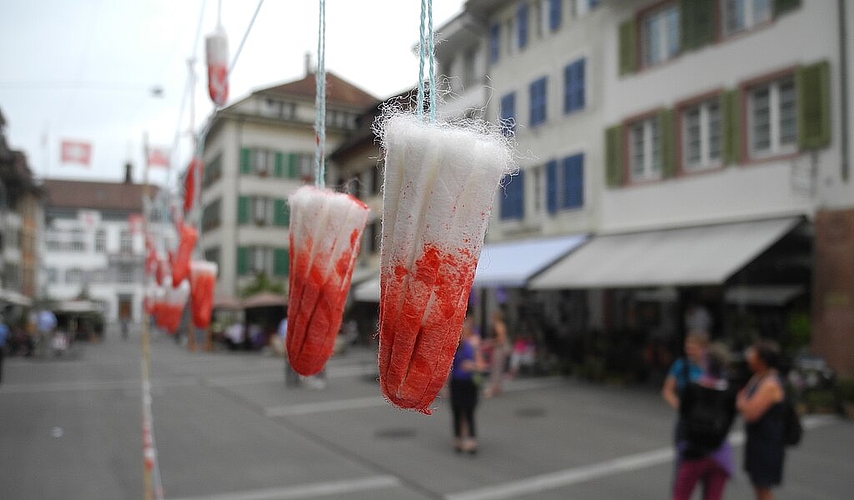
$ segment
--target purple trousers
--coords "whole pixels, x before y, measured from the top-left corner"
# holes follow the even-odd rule
[[[697,460],[682,460],[679,465],[673,491],[673,500],[689,500],[694,489],[699,482],[703,482],[705,486],[705,494],[702,500],[719,500],[723,497],[723,493],[729,474],[713,457],[708,456]]]

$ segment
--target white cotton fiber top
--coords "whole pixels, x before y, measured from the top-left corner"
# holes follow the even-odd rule
[[[447,249],[466,248],[479,252],[496,191],[503,176],[513,170],[512,155],[505,139],[497,134],[488,134],[482,131],[446,125],[429,124],[412,115],[402,114],[390,118],[384,123],[382,141],[386,152],[385,165],[383,228],[382,235],[382,268],[386,267],[393,258],[399,265],[402,258],[410,264],[424,242],[435,243]]]

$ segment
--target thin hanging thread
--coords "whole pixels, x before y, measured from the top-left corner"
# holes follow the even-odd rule
[[[417,116],[422,119],[425,101],[425,92],[428,96],[429,117],[431,123],[436,121],[435,78],[434,43],[432,5],[432,0],[421,0],[421,7],[420,32],[419,55],[419,78],[417,100]],[[429,64],[427,88],[425,90],[425,81],[424,74],[425,64]]]
[[[315,122],[316,144],[314,163],[315,169],[315,185],[321,188],[325,187],[325,152],[326,130],[326,81],[325,58],[325,41],[326,31],[325,0],[319,0],[318,46],[317,53],[317,68],[315,73],[316,85],[316,118]]]

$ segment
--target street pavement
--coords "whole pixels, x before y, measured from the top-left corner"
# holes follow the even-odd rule
[[[152,404],[157,455],[164,496],[169,499],[259,500],[270,499],[571,499],[667,499],[673,470],[671,439],[674,415],[651,387],[614,387],[555,377],[520,378],[508,383],[503,394],[480,403],[477,414],[479,452],[473,456],[452,451],[449,406],[440,398],[431,416],[393,409],[382,398],[376,380],[375,353],[356,346],[330,360],[324,389],[316,383],[285,387],[283,359],[266,354],[222,351],[193,353],[159,333],[152,336]],[[78,344],[63,358],[37,359],[7,358],[0,394],[0,499],[110,499],[141,498],[143,492],[141,365],[139,336],[123,341],[114,334],[97,344]],[[854,424],[833,416],[809,416],[803,443],[787,453],[785,484],[776,494],[782,500],[850,500],[854,491]],[[728,485],[726,499],[753,498],[747,477],[740,471]],[[740,466],[743,435],[737,427],[732,434]]]

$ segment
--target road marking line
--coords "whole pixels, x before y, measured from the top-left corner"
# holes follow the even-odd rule
[[[287,500],[311,498],[323,496],[346,494],[353,492],[397,487],[401,485],[400,479],[390,475],[381,475],[357,479],[334,481],[293,486],[289,487],[277,488],[194,497],[187,497],[175,500]]]
[[[637,470],[671,462],[675,456],[672,446],[626,456],[594,464],[533,476],[523,479],[457,493],[445,495],[445,500],[496,500],[514,498],[525,495],[530,495],[549,490],[565,487],[603,477]],[[804,417],[803,422],[804,429],[814,429],[830,425],[841,420],[837,417],[830,415]],[[744,444],[746,437],[743,431],[737,431],[730,434],[729,442],[734,446],[740,446]]]
[[[210,377],[207,381],[208,385],[215,387],[230,387],[242,385],[249,385],[264,382],[281,382],[284,376],[280,369],[278,373],[252,374]],[[358,375],[367,375],[376,373],[376,367],[372,365],[370,366],[348,366],[334,367],[327,369],[326,378],[340,378]]]
[[[265,412],[266,416],[271,417],[294,416],[323,412],[347,410],[379,407],[389,405],[382,396],[372,396],[370,397],[357,398],[311,403],[297,404],[284,406],[270,407],[266,408]]]
[[[17,394],[74,391],[125,389],[138,389],[140,385],[140,380],[117,380],[112,381],[84,381],[62,382],[23,383],[0,386],[0,394]],[[166,387],[181,387],[197,385],[198,381],[192,378],[156,380],[151,383],[155,389]]]

